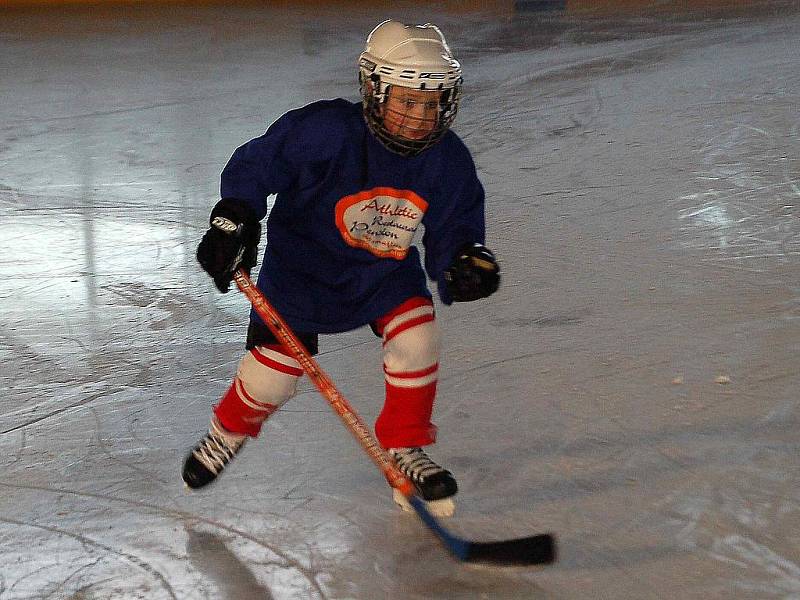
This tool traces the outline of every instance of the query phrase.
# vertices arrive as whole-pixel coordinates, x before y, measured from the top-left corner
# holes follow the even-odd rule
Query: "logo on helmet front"
[[[362,57],[359,62],[360,66],[366,69],[372,73],[375,69],[377,65],[373,62],[367,59]]]

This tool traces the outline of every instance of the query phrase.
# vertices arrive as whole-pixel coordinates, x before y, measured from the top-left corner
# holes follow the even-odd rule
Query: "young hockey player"
[[[235,268],[256,265],[261,220],[267,213],[267,196],[278,194],[267,221],[267,243],[257,284],[312,354],[317,352],[318,334],[344,332],[369,324],[383,342],[386,400],[375,425],[375,436],[438,514],[451,514],[457,485],[453,475],[430,459],[422,448],[435,442],[436,428],[430,420],[436,392],[439,349],[434,310],[424,271],[436,282],[443,304],[486,298],[499,287],[499,267],[484,243],[484,192],[468,150],[450,127],[455,117],[461,92],[461,70],[438,28],[432,25],[405,25],[389,20],[372,30],[358,64],[362,102],[357,104],[340,99],[316,102],[283,115],[262,135],[237,149],[221,175],[221,198],[210,215],[210,226],[197,249],[198,260],[222,293],[228,291]],[[182,477],[190,488],[201,488],[214,480],[250,437],[257,437],[265,420],[293,396],[302,368],[277,341],[255,313],[251,312],[246,349],[231,386],[214,408],[209,432],[187,456]],[[419,226],[424,224],[425,270],[412,240]]]

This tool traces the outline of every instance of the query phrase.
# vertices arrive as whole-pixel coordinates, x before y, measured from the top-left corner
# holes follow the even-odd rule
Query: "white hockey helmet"
[[[409,156],[418,154],[439,140],[447,131],[455,118],[460,97],[462,79],[461,66],[453,56],[440,30],[433,24],[407,25],[391,20],[387,20],[378,25],[368,36],[365,48],[359,59],[359,78],[365,118],[372,131],[381,142],[392,151]],[[419,139],[412,139],[389,131],[384,122],[384,107],[393,86],[425,91],[440,91],[437,118],[426,128],[427,134]]]

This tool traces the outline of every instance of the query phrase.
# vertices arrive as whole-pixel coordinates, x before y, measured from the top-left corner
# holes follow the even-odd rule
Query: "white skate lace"
[[[389,449],[389,454],[395,461],[400,471],[417,483],[423,483],[428,476],[447,471],[430,459],[421,447],[413,447],[411,448],[395,448]]]
[[[207,468],[216,475],[218,474],[240,449],[246,440],[246,437],[225,435],[218,427],[217,423],[213,423],[210,431],[193,452],[194,456]]]

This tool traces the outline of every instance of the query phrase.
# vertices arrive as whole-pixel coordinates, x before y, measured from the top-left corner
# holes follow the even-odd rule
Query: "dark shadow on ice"
[[[213,580],[217,586],[219,593],[217,597],[221,600],[227,599],[246,600],[270,600],[274,597],[270,590],[261,585],[253,574],[227,546],[221,538],[210,533],[187,529],[187,556],[204,575]]]

